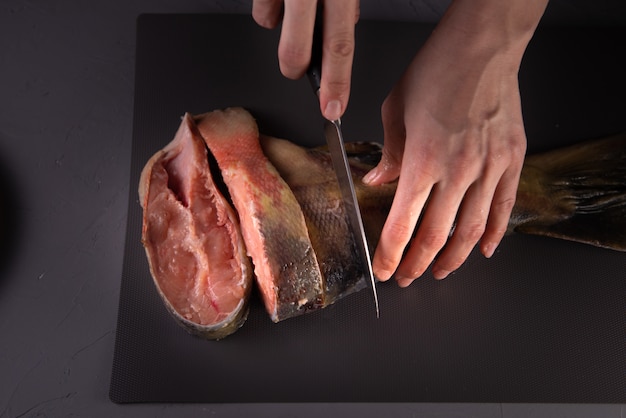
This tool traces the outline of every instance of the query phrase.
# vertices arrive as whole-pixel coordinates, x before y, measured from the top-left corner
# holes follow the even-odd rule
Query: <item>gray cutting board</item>
[[[149,157],[173,138],[183,112],[199,113],[235,105],[247,107],[257,118],[262,131],[307,145],[324,143],[316,100],[305,80],[289,81],[280,77],[276,57],[278,32],[259,29],[249,16],[181,15],[145,15],[138,18],[133,144],[127,236],[110,395],[114,402],[544,402],[626,403],[626,254],[545,238],[522,236],[507,237],[491,261],[474,252],[462,269],[444,281],[435,281],[429,273],[404,291],[391,282],[379,285],[381,317],[377,321],[369,292],[359,292],[322,311],[273,325],[255,295],[247,323],[238,332],[222,341],[205,341],[187,334],[170,318],[153,287],[140,241],[141,211],[135,191],[141,169]],[[530,152],[544,150],[585,139],[626,130],[626,84],[621,63],[626,29],[541,28],[529,47],[520,76],[523,105]],[[380,140],[383,135],[378,113],[381,101],[432,28],[418,24],[362,21],[357,25],[357,46],[351,104],[342,122],[347,140]]]

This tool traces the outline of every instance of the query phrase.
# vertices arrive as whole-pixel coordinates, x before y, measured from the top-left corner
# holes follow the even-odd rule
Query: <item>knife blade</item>
[[[366,236],[349,164],[345,150],[341,127],[341,122],[339,119],[334,121],[325,120],[324,125],[325,136],[330,153],[335,173],[338,181],[349,226],[352,233],[361,259],[364,272],[371,285],[376,309],[376,316],[379,317],[379,306],[375,280]]]
[[[372,289],[376,310],[376,317],[379,318],[379,305],[375,278],[373,272],[371,258],[353,180],[349,163],[346,154],[340,119],[332,121],[324,119],[324,131],[333,166],[338,182],[349,228],[353,236],[365,276]],[[315,25],[313,40],[311,61],[307,71],[307,75],[314,92],[319,99],[321,80],[322,46],[322,28],[320,15],[321,11],[319,9]]]

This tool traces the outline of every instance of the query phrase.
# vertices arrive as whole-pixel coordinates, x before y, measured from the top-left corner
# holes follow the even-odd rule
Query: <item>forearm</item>
[[[483,57],[490,59],[496,55],[505,56],[512,64],[520,62],[526,47],[532,36],[547,6],[548,0],[454,0],[450,6],[433,34],[433,43],[439,43],[439,38],[446,38],[445,43],[449,56],[466,57],[475,60]]]
[[[436,119],[441,119],[447,130],[465,129],[470,121],[478,126],[486,118],[500,111],[502,102],[511,100],[513,87],[517,86],[517,78],[522,57],[547,5],[547,0],[454,0],[432,34],[413,61],[406,74],[419,80],[420,99]],[[439,90],[427,83],[435,83]],[[449,95],[455,98],[451,102]]]

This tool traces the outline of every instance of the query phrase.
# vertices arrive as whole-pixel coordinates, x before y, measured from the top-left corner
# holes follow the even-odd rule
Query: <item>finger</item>
[[[385,100],[381,108],[381,117],[383,125],[384,143],[381,160],[378,164],[363,177],[363,182],[373,186],[391,182],[397,179],[400,173],[405,143],[406,132],[403,117],[404,110],[401,101],[396,99],[396,95],[393,91]]]
[[[521,172],[521,168],[514,166],[505,172],[495,190],[488,217],[485,232],[481,240],[481,251],[485,257],[490,258],[493,254],[507,231],[508,225],[512,210],[514,206]]]
[[[410,245],[396,272],[396,278],[400,286],[406,287],[415,279],[421,276],[432,262],[439,251],[443,248],[447,241],[465,190],[461,184],[447,186],[439,182],[433,189],[425,209],[424,214]]]
[[[269,29],[273,29],[279,24],[282,13],[283,0],[254,0],[252,7],[252,17],[260,26]]]
[[[320,91],[320,106],[324,117],[330,120],[337,120],[343,115],[349,98],[352,65],[355,45],[354,30],[358,13],[358,0],[343,0],[341,1],[328,1],[324,3],[323,34],[322,72]]]
[[[390,210],[382,230],[381,235],[373,259],[373,269],[376,277],[382,281],[388,280],[396,271],[401,260],[405,249],[412,236],[421,212],[434,184],[431,177],[422,170],[418,170],[411,160],[403,165],[396,193]]]
[[[444,248],[433,265],[433,276],[437,279],[442,279],[448,276],[452,272],[458,269],[465,261],[477,243],[483,235],[497,180],[492,178],[490,181],[486,182],[475,183],[469,188],[464,197],[457,218],[457,222],[452,235],[449,239]]]
[[[286,78],[296,79],[300,78],[305,72],[310,62],[311,56],[311,51],[316,10],[317,1],[313,0],[291,0],[286,2],[285,0],[283,22],[279,44],[278,51],[280,71]]]

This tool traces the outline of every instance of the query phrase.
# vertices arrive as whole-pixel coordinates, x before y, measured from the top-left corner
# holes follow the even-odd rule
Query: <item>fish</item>
[[[326,147],[305,148],[290,141],[259,133],[254,117],[244,108],[216,109],[196,116],[186,114],[174,140],[151,158],[142,172],[140,183],[140,198],[144,212],[142,239],[154,281],[170,313],[189,331],[209,339],[219,339],[236,331],[246,318],[238,311],[222,317],[216,322],[196,323],[196,316],[189,317],[189,306],[171,301],[181,299],[180,290],[192,292],[184,300],[194,300],[196,285],[178,285],[171,295],[166,280],[181,282],[190,278],[169,277],[160,270],[160,254],[176,255],[168,246],[187,241],[186,232],[193,231],[204,240],[230,249],[225,257],[238,268],[209,272],[210,264],[196,263],[191,279],[195,283],[201,277],[211,283],[227,282],[239,290],[227,294],[240,296],[240,306],[247,306],[252,282],[258,290],[271,320],[277,322],[324,308],[367,287],[366,277],[357,258],[358,253],[347,222],[330,155]],[[524,233],[574,241],[617,251],[626,251],[626,132],[526,157],[519,182],[516,201],[509,222],[507,234]],[[397,188],[397,182],[374,186],[365,185],[361,178],[378,163],[382,155],[382,144],[375,142],[347,142],[346,147],[369,247],[375,249]],[[186,191],[200,185],[210,189],[221,211],[229,214],[229,233],[214,234],[215,227],[184,224],[204,216],[190,214],[180,223],[169,223],[173,231],[164,231],[160,220],[171,210],[203,211],[202,204],[189,205]],[[193,147],[202,176],[185,166],[185,146]],[[151,196],[167,196],[171,205],[150,205]],[[221,295],[215,300],[203,299],[207,304],[222,306]],[[207,250],[194,246],[200,255],[195,258],[184,252],[185,257],[197,260]],[[148,236],[171,235],[169,240],[157,241]],[[169,262],[179,266],[185,262],[170,258]],[[213,262],[224,264],[218,257]],[[217,273],[229,277],[213,277]]]
[[[527,156],[522,169],[515,202],[507,227],[507,236],[516,233],[543,236],[582,243],[618,251],[626,251],[626,132],[603,138],[593,139],[539,154]],[[286,140],[265,136],[260,139],[265,153],[294,191],[305,209],[314,202],[324,202],[327,208],[335,208],[341,198],[333,180],[329,154],[325,147],[306,149]],[[387,215],[391,207],[397,186],[397,181],[380,186],[368,186],[361,180],[382,158],[382,144],[375,142],[349,142],[346,146],[368,240],[372,248],[376,247]],[[312,217],[323,210],[316,208],[310,210]]]
[[[138,193],[143,212],[141,240],[146,253],[152,278],[157,290],[167,309],[181,326],[192,334],[209,339],[221,339],[235,332],[247,319],[250,295],[253,285],[253,269],[244,244],[238,217],[221,191],[211,172],[207,149],[190,115],[186,114],[173,140],[149,159],[141,173]]]

